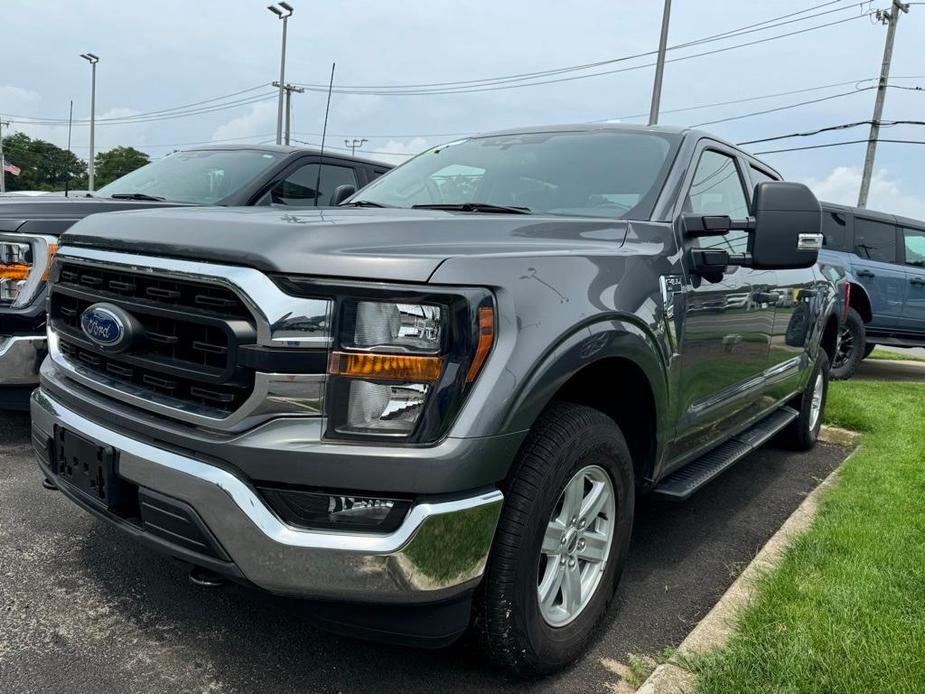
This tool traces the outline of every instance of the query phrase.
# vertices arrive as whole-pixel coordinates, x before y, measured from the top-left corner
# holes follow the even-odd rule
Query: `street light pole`
[[[3,127],[10,127],[10,121],[4,121],[0,117],[0,193],[5,193],[5,168],[4,170],[5,163],[3,149],[3,132],[2,134]]]
[[[91,53],[85,53],[80,56],[91,64],[92,71],[91,86],[91,105],[90,128],[89,156],[88,167],[88,188],[90,192],[94,191],[95,155],[95,96],[96,74],[96,66],[99,61],[99,57]]]
[[[278,5],[272,4],[266,8],[283,21],[279,86],[276,140],[277,145],[282,144],[283,138],[283,130],[284,104],[286,50],[288,19],[294,12],[294,8],[286,2],[279,2]]]
[[[660,40],[657,58],[655,79],[653,89],[651,105],[648,125],[652,126],[657,124],[659,115],[661,93],[668,37],[671,0],[665,0],[662,20]]]

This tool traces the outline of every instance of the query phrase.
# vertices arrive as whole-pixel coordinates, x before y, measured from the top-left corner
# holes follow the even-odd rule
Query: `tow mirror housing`
[[[789,182],[769,181],[756,184],[753,205],[754,229],[750,235],[748,250],[750,266],[759,269],[789,269],[810,267],[817,262],[823,239],[821,231],[822,214],[819,202],[810,189],[802,184]]]

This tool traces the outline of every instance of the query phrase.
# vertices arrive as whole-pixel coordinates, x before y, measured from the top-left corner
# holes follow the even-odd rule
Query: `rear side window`
[[[850,245],[848,223],[848,216],[844,213],[823,209],[822,224],[822,231],[824,238],[824,246],[828,249],[842,251],[850,251]]]
[[[892,224],[855,217],[855,253],[861,258],[888,263],[895,263],[897,259],[896,236],[896,227]]]
[[[905,262],[910,265],[914,265],[920,267],[925,267],[925,231],[916,229],[904,228]]]

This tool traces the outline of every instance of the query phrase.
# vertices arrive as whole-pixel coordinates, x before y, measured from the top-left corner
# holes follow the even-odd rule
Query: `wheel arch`
[[[651,477],[670,430],[668,372],[665,355],[654,335],[645,327],[630,319],[622,318],[593,323],[576,330],[549,353],[526,382],[511,408],[511,424],[513,428],[529,429],[547,406],[553,401],[562,400],[592,407],[606,414],[617,422],[627,441],[634,464],[637,484]]]

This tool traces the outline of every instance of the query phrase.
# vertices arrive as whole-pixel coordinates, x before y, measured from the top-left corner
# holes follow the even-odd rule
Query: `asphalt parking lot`
[[[306,605],[233,586],[207,591],[189,584],[183,568],[122,538],[115,530],[73,506],[57,493],[44,490],[30,451],[27,416],[3,413],[0,426],[0,692],[337,692],[394,691],[409,692],[506,690],[572,692],[621,691],[619,670],[630,654],[652,654],[679,643],[810,490],[844,459],[846,450],[823,444],[807,455],[767,447],[741,463],[683,505],[648,499],[641,500],[630,561],[618,596],[618,606],[587,658],[555,678],[529,683],[511,681],[488,667],[466,643],[436,653],[368,643],[330,635],[313,627]]]

